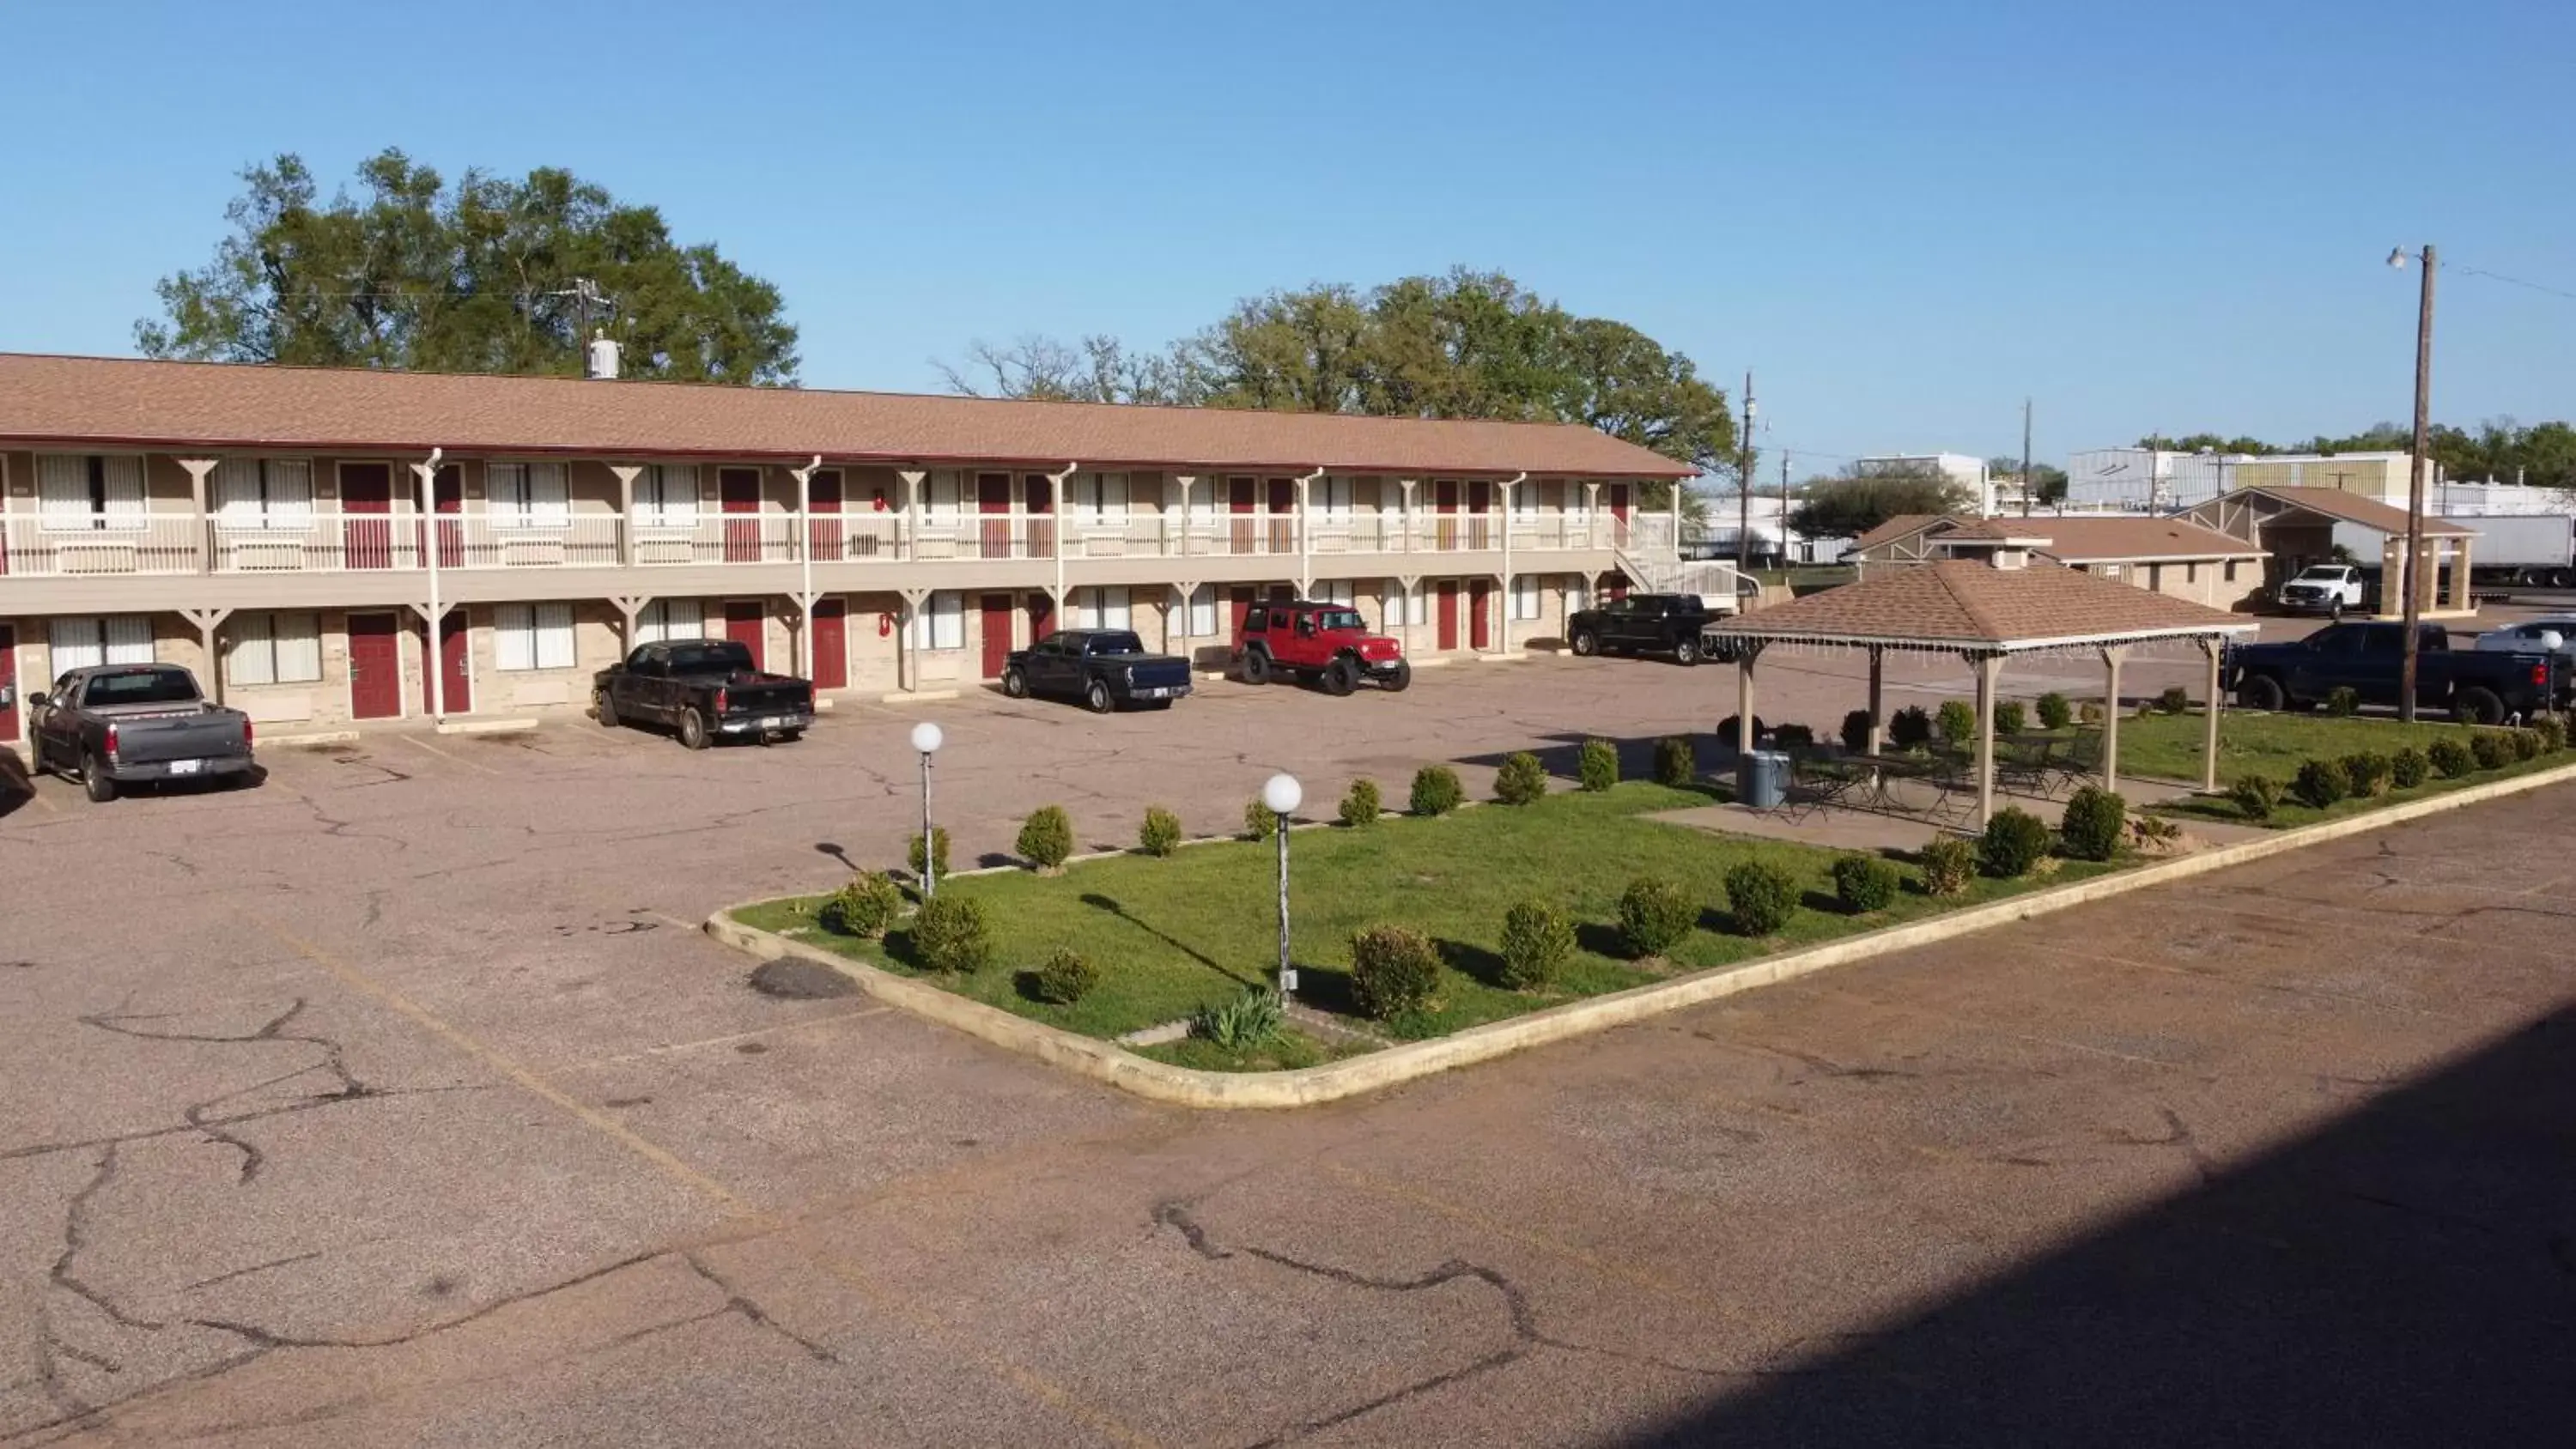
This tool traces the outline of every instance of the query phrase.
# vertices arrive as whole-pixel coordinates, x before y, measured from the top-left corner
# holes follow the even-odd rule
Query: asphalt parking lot
[[[1107,716],[986,696],[912,709],[844,707],[797,746],[686,753],[664,738],[567,722],[522,736],[373,735],[355,747],[273,751],[260,788],[86,805],[58,781],[0,804],[0,1440],[273,1444],[1601,1442],[2538,1442],[2562,1432],[2576,1395],[2576,987],[2575,790],[2519,798],[1806,981],[1333,1108],[1282,1116],[1204,1116],[1137,1103],[854,999],[773,1000],[693,927],[709,909],[891,859],[919,807],[905,730],[925,714],[947,726],[936,796],[962,858],[1003,851],[1028,808],[1065,803],[1087,842],[1123,844],[1152,802],[1215,832],[1277,767],[1327,802],[1354,772],[1391,786],[1426,761],[1489,762],[1511,748],[1709,728],[1732,707],[1731,675],[1637,661],[1546,661],[1426,670],[1406,696],[1215,686],[1170,713]],[[1852,661],[1766,660],[1764,715],[1830,723],[1858,700]],[[1960,689],[1965,670],[1909,661],[1897,687]],[[2197,679],[2196,658],[2130,669],[2134,689]]]

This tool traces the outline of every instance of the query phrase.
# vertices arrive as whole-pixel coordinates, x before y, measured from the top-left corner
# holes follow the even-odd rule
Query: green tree
[[[1790,516],[1791,528],[1810,537],[1857,537],[1891,518],[1907,514],[1938,514],[1960,511],[1971,504],[1966,489],[1925,463],[1854,464],[1840,477],[1809,481]]]
[[[323,202],[311,171],[291,152],[241,173],[245,189],[226,209],[232,228],[206,266],[166,277],[156,287],[165,315],[136,323],[136,346],[153,357],[520,374],[579,375],[584,341],[576,279],[590,278],[607,303],[589,320],[623,345],[625,376],[792,386],[797,366],[796,335],[775,286],[738,268],[710,244],[680,246],[653,207],[630,205],[558,168],[539,168],[516,180],[469,170],[450,185],[435,171],[390,148],[359,165],[357,195],[342,190]]]

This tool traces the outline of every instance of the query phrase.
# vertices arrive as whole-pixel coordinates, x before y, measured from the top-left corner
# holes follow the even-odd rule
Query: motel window
[[[2185,584],[2196,584],[2198,566],[2196,562],[2186,562],[2185,567]]]
[[[54,618],[48,627],[52,672],[58,676],[71,669],[117,665],[149,664],[155,662],[154,636],[148,615],[119,615],[115,616],[70,616]]]
[[[492,463],[487,466],[487,507],[497,528],[563,528],[570,525],[570,504],[565,465],[556,461],[521,463]]]
[[[1525,574],[1514,578],[1511,591],[1511,619],[1518,621],[1535,620],[1541,617],[1540,580],[1538,576]]]
[[[635,637],[630,646],[700,638],[705,636],[705,610],[701,601],[694,599],[660,599],[646,605],[638,612]]]
[[[1081,629],[1107,629],[1125,630],[1133,628],[1130,592],[1126,587],[1088,587],[1074,591],[1070,606],[1071,627]]]
[[[299,459],[229,458],[222,460],[215,475],[214,507],[218,524],[227,529],[305,529],[311,527],[314,493],[310,463]]]
[[[575,634],[572,606],[567,603],[501,604],[493,610],[496,668],[505,671],[569,669],[576,665]]]
[[[1332,604],[1348,607],[1354,606],[1354,593],[1353,582],[1349,580],[1325,580],[1316,582],[1311,598],[1316,602]]]
[[[2225,562],[2223,578],[2225,582],[2234,583],[2238,578],[2238,561],[2232,559]]]
[[[316,614],[287,612],[251,612],[234,615],[225,628],[230,640],[225,658],[226,679],[235,686],[320,682],[322,675],[321,637]]]
[[[935,651],[964,649],[964,618],[963,595],[953,591],[933,592],[924,604],[915,614],[911,631],[914,647]]]
[[[47,530],[140,529],[145,526],[145,488],[142,458],[131,456],[101,455],[40,455],[37,461],[41,524]]]
[[[1066,508],[1080,523],[1096,527],[1124,527],[1130,511],[1130,481],[1125,473],[1085,474],[1068,478],[1066,488]]]
[[[634,497],[634,522],[638,527],[694,529],[698,521],[700,497],[698,475],[695,465],[658,465],[646,465],[636,479]]]
[[[1422,622],[1420,618],[1414,616],[1416,602],[1407,594],[1399,579],[1386,579],[1381,582],[1380,595],[1383,601],[1384,624],[1389,627]]]
[[[1209,637],[1217,634],[1216,589],[1211,585],[1200,585],[1190,593],[1186,602],[1181,632],[1188,637]]]
[[[1541,489],[1556,487],[1553,483],[1544,483],[1535,479],[1524,479],[1511,490],[1513,516],[1524,523],[1535,522],[1540,513]]]
[[[1351,479],[1344,477],[1328,476],[1317,480],[1310,486],[1309,503],[1315,513],[1328,521],[1339,522],[1348,521],[1352,509]]]

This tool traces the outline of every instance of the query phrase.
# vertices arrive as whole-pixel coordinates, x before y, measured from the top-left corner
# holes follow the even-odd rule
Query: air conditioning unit
[[[138,551],[134,542],[73,542],[58,545],[56,551],[58,570],[65,575],[108,575],[137,573]]]
[[[225,552],[229,569],[246,572],[301,571],[304,567],[304,547],[300,540],[265,540],[261,541],[228,543]]]
[[[638,539],[635,547],[637,563],[645,565],[682,565],[694,562],[694,541],[685,538],[667,539]]]
[[[553,567],[562,565],[565,557],[565,542],[559,538],[543,539],[507,539],[502,544],[503,567]]]

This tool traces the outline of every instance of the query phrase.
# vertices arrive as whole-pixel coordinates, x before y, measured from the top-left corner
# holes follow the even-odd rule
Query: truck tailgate
[[[119,764],[152,764],[187,759],[218,759],[248,754],[240,716],[230,711],[193,710],[179,713],[139,710],[133,713],[102,712],[102,717],[117,730]]]
[[[1158,657],[1137,662],[1127,667],[1132,685],[1136,687],[1159,687],[1186,686],[1192,682],[1192,671],[1187,661],[1176,658]]]
[[[805,681],[789,679],[773,679],[726,685],[725,711],[732,716],[787,714],[811,710],[812,688]]]

